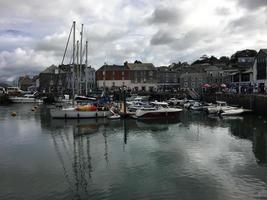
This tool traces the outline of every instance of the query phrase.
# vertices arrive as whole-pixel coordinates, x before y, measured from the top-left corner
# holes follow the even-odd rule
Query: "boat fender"
[[[17,115],[16,112],[12,112],[11,115],[13,117],[15,117]]]
[[[98,113],[96,111],[96,119],[98,117]]]
[[[67,118],[67,114],[65,112],[64,118],[66,119]]]
[[[77,117],[79,120],[80,116],[79,113],[77,113]]]

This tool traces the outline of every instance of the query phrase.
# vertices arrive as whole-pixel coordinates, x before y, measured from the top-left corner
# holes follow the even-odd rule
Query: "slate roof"
[[[128,66],[130,70],[156,70],[155,66],[151,63],[127,63],[127,67]]]
[[[42,73],[45,74],[43,73],[48,74],[55,73],[55,69],[59,68],[58,67],[54,65],[51,66],[47,68],[43,71],[40,73]]]
[[[107,71],[112,70],[124,70],[127,68],[125,66],[121,65],[104,65],[97,70],[98,71],[102,71],[109,70]]]

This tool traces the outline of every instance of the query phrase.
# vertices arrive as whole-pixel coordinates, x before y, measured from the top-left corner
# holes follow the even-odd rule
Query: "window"
[[[261,58],[258,58],[257,61],[258,62],[257,65],[257,80],[259,80],[266,79],[267,78],[266,75],[266,60]]]

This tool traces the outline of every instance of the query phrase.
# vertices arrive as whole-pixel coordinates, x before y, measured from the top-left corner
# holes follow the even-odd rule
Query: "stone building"
[[[33,81],[32,83],[32,78],[31,78],[27,75],[23,76],[20,76],[18,80],[18,86],[21,90],[26,91],[28,91],[28,89],[31,85],[32,87]]]
[[[161,67],[157,67],[157,86],[159,90],[171,90],[180,88],[180,76],[179,71],[172,69],[174,68],[168,67],[163,66]]]
[[[140,91],[138,90],[145,91],[152,91],[157,89],[157,71],[155,67],[152,63],[127,63],[127,62],[123,65],[128,68],[129,68],[130,72],[130,82],[131,80],[130,88],[135,91]]]

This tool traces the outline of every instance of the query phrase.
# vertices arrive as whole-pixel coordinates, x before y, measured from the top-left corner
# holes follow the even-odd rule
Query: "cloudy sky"
[[[105,62],[109,64],[121,64],[125,61],[140,60],[144,62],[153,62],[156,66],[169,64],[173,62],[182,61],[190,62],[204,54],[219,56],[225,55],[229,56],[238,50],[249,48],[256,49],[267,48],[267,0],[261,0],[143,0],[50,0],[0,0],[0,79],[12,80],[17,76],[23,74],[34,74],[53,64],[57,64],[61,62],[70,28],[74,19],[77,23],[78,29],[84,23],[85,36],[89,43],[89,63],[97,69]],[[70,50],[67,55],[70,56]]]

